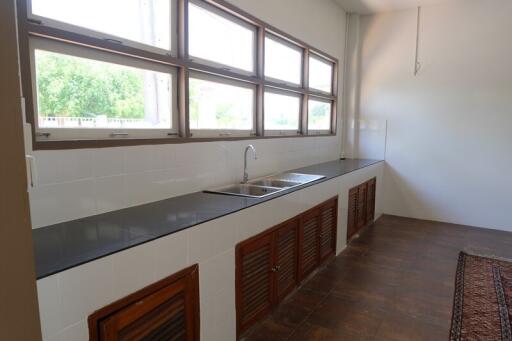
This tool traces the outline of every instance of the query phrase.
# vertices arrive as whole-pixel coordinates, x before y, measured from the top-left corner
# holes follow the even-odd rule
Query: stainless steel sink
[[[326,176],[295,173],[282,173],[251,181],[246,184],[238,184],[227,186],[220,188],[206,191],[204,192],[254,198],[261,198],[292,188],[303,185],[325,178]]]
[[[301,183],[299,184],[302,185],[319,180],[325,178],[325,176],[319,175],[304,174],[298,173],[280,173],[282,174],[278,174],[267,177],[264,179],[273,180],[278,180],[285,181]]]
[[[303,183],[297,182],[288,181],[277,179],[263,178],[265,179],[261,179],[248,182],[251,185],[268,187],[287,188],[303,185],[301,184]]]
[[[204,192],[238,196],[256,198],[262,198],[276,193],[280,191],[284,190],[284,188],[258,186],[247,184],[237,184],[229,186],[212,190],[208,190]]]

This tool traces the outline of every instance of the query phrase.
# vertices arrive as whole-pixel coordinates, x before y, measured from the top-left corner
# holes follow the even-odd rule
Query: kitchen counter
[[[328,162],[292,170],[290,172],[324,175],[323,179],[301,186],[289,189],[264,198],[257,199],[199,192],[172,198],[161,201],[54,225],[33,230],[33,239],[37,280],[83,264],[183,230],[268,201],[358,170],[380,162],[380,160],[356,159],[347,159]]]

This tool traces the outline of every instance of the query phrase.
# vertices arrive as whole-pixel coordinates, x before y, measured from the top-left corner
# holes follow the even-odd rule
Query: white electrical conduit
[[[28,162],[28,182],[29,190],[36,187],[36,186],[38,182],[37,170],[34,156],[30,155],[26,155],[26,158]]]
[[[415,60],[414,69],[414,76],[417,76],[421,68],[421,64],[419,61],[419,48],[420,30],[421,10],[421,6],[418,6],[417,11],[417,21],[416,42]]]
[[[348,51],[349,29],[350,25],[350,13],[346,13],[346,24],[345,35],[344,58],[343,62],[342,87],[342,92],[341,96],[342,106],[342,117],[341,142],[341,152],[340,159],[345,159],[345,149],[348,125],[348,110],[346,102],[346,96],[347,86],[346,81],[347,77]]]

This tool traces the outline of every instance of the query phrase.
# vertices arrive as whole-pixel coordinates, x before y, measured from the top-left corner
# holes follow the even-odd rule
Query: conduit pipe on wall
[[[421,14],[421,6],[418,6],[417,11],[417,21],[416,42],[415,60],[414,67],[414,76],[417,76],[422,66],[419,60],[419,52],[420,34]]]
[[[345,15],[346,19],[345,35],[344,54],[343,64],[342,85],[342,92],[341,96],[342,100],[342,119],[341,140],[341,144],[340,159],[344,160],[346,157],[346,146],[348,127],[348,115],[346,101],[345,102],[347,86],[346,81],[347,77],[348,51],[349,29],[350,13],[347,12]]]
[[[345,53],[345,61],[344,70],[345,68],[344,90],[343,95],[345,123],[343,127],[344,135],[344,144],[343,149],[345,157],[353,157],[357,156],[357,147],[359,124],[359,103],[360,81],[360,39],[359,35],[360,27],[360,15],[353,13],[348,14],[347,45]]]

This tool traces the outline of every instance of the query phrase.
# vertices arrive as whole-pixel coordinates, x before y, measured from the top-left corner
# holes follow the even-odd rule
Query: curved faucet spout
[[[244,172],[242,184],[243,182],[244,184],[248,182],[249,177],[247,169],[248,162],[247,161],[248,154],[249,150],[252,150],[254,156],[254,160],[256,160],[258,159],[255,147],[253,145],[249,145],[245,148],[244,157]]]

